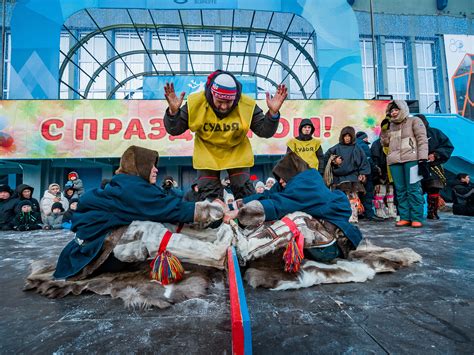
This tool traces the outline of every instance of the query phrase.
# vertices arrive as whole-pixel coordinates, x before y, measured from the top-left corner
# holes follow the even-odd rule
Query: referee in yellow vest
[[[299,129],[299,135],[295,138],[290,139],[287,143],[287,152],[292,151],[305,161],[312,168],[317,169],[322,175],[324,170],[324,155],[320,140],[313,137],[313,134],[315,130],[313,123],[310,119],[303,119],[300,124]]]
[[[200,200],[218,198],[223,198],[223,187],[220,180],[220,174],[221,170],[227,170],[230,181],[230,187],[236,200],[252,194],[256,192],[250,180],[250,169],[254,164],[254,157],[251,145],[247,135],[249,129],[260,137],[269,138],[274,135],[278,127],[280,115],[279,111],[287,96],[287,89],[284,84],[278,86],[276,93],[273,97],[267,92],[266,97],[268,111],[265,115],[261,108],[257,106],[255,100],[246,95],[242,94],[242,86],[230,72],[218,70],[209,75],[204,91],[190,94],[186,104],[182,106],[185,95],[184,91],[177,97],[172,83],[167,83],[165,87],[165,97],[169,106],[165,113],[164,120],[166,131],[171,135],[180,135],[188,129],[195,133],[194,142],[193,166],[198,172],[198,187]]]

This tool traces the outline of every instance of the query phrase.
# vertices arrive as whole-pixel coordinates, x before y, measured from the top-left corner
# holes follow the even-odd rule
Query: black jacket
[[[382,184],[386,184],[388,180],[388,172],[386,154],[384,153],[382,144],[380,139],[373,142],[370,149],[373,166],[372,174],[375,185]]]
[[[279,115],[277,118],[273,118],[268,111],[265,115],[261,108],[256,105],[253,114],[252,120],[250,126],[250,130],[260,137],[269,138],[274,135],[278,128],[279,120]],[[188,109],[187,103],[182,106],[176,115],[172,116],[169,113],[169,109],[166,109],[164,117],[164,122],[165,128],[168,134],[175,136],[182,134],[189,128],[188,121]],[[213,108],[211,88],[213,81],[212,79],[206,86],[205,91],[207,100]],[[242,90],[242,85],[234,78],[237,84],[238,93],[234,103],[233,108],[237,106]],[[231,73],[225,72],[230,75],[233,76]],[[221,117],[223,120],[225,117]],[[220,115],[216,113],[219,117]]]
[[[39,212],[35,212],[31,211],[33,212],[26,212],[28,213],[20,212],[16,214],[13,224],[13,229],[18,230],[29,230],[38,229],[40,228],[39,224],[41,223],[41,216]]]
[[[32,190],[31,191],[31,195],[33,195],[34,189],[34,188],[26,184],[21,184],[16,187],[15,191],[16,195],[15,195],[18,199],[20,201],[26,200],[22,196],[22,192],[26,189]],[[40,206],[38,200],[32,197],[28,200],[30,201],[32,205],[32,211],[35,212],[40,212]],[[18,213],[20,212],[18,208],[17,208],[15,212]]]
[[[16,197],[10,197],[9,199],[5,200],[0,200],[0,228],[6,229],[10,229],[12,227],[15,216],[16,215],[15,210],[16,206],[19,201]]]

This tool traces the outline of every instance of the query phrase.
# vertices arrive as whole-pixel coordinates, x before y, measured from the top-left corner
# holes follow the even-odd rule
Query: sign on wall
[[[161,156],[191,156],[193,152],[193,132],[187,131],[179,136],[171,136],[166,132],[163,121],[163,116],[168,104],[162,100],[0,100],[0,159],[120,157],[124,150],[131,145],[138,145],[158,150]],[[321,139],[324,150],[338,142],[341,129],[348,125],[354,126],[356,130],[364,130],[369,136],[370,140],[374,140],[379,132],[378,123],[385,117],[385,109],[388,101],[362,100],[289,100],[283,104],[279,127],[273,138],[269,139],[260,138],[248,132],[255,155],[285,154],[286,150],[286,143],[289,139],[298,135],[299,124],[303,118],[310,118],[315,126],[314,136]],[[256,101],[262,109],[267,110],[265,100]]]
[[[473,71],[474,57],[474,36],[462,35],[444,35],[447,68],[449,81],[450,103],[452,113],[457,113],[465,117],[474,118],[474,109],[472,93],[474,89],[469,86],[474,86],[474,75]],[[468,98],[471,91],[471,99]]]

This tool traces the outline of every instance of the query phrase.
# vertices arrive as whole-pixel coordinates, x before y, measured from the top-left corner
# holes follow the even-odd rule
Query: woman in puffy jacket
[[[59,184],[55,183],[49,184],[48,190],[44,192],[43,198],[40,201],[41,216],[43,223],[46,223],[46,219],[52,212],[52,207],[55,202],[60,202],[62,205],[64,210],[67,210],[69,206],[69,202],[68,201],[61,192]]]
[[[417,117],[410,116],[408,106],[406,102],[402,100],[394,100],[388,104],[386,112],[390,119],[390,124],[389,133],[384,141],[384,145],[389,147],[387,160],[394,182],[398,204],[400,219],[395,225],[399,227],[407,226],[418,227],[422,227],[424,200],[419,175],[424,176],[430,173],[427,161],[428,157],[428,144],[426,128],[421,119]]]

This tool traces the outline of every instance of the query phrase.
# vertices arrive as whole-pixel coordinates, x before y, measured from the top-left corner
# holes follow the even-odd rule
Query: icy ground
[[[427,221],[424,229],[395,229],[392,222],[361,222],[360,226],[365,236],[375,244],[399,248],[410,247],[423,256],[423,262],[409,269],[404,269],[393,274],[379,275],[368,283],[323,285],[301,290],[280,292],[246,288],[247,301],[252,321],[253,349],[255,354],[323,353],[474,353],[474,218],[458,217],[443,213],[440,221]],[[41,231],[28,233],[0,232],[0,353],[64,353],[93,352],[129,353],[156,352],[212,354],[231,353],[230,315],[225,277],[214,280],[208,295],[202,299],[190,300],[165,310],[154,309],[146,311],[124,309],[122,301],[90,294],[56,300],[51,300],[30,292],[21,292],[30,261],[42,258],[55,259],[73,234],[65,231]]]

